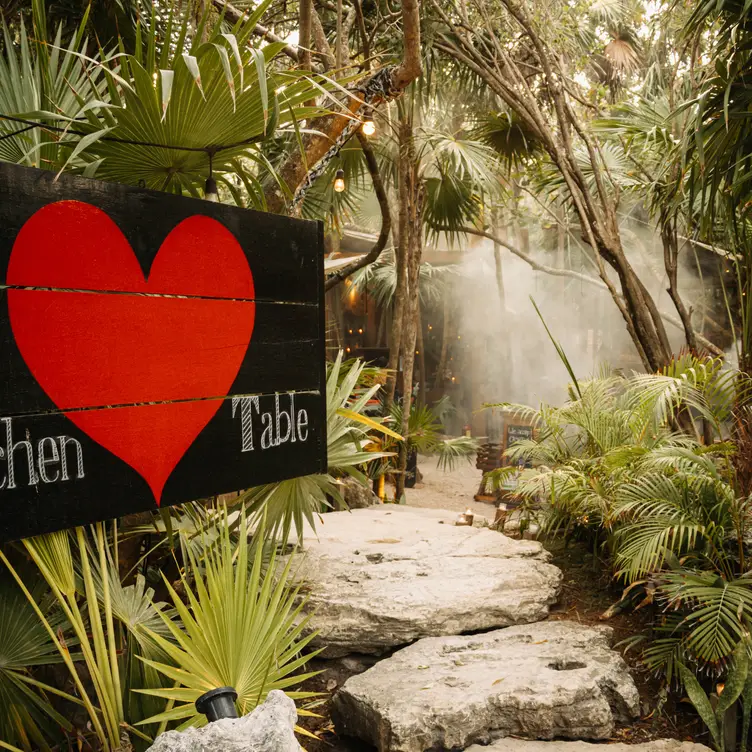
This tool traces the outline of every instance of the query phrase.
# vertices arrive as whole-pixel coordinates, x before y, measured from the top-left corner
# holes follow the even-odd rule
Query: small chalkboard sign
[[[0,505],[0,542],[326,470],[326,427],[323,294],[323,230],[319,224],[178,196],[16,166],[0,163]]]
[[[509,424],[505,424],[504,441],[504,451],[515,442],[523,440],[529,440],[533,438],[534,434],[534,427],[529,425]]]
[[[502,451],[502,457],[507,449],[516,442],[522,440],[528,440],[534,438],[534,427],[528,424],[516,424],[506,422],[504,428],[504,433]],[[517,488],[519,477],[519,471],[523,468],[520,466],[514,474],[505,478],[502,482],[502,490],[511,492]],[[508,458],[504,458],[504,464],[508,467],[511,463]]]

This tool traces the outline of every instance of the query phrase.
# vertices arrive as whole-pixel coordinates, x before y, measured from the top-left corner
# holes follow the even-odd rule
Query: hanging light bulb
[[[213,177],[210,176],[205,183],[205,200],[213,202],[218,202],[219,200],[218,189],[217,184]]]
[[[345,191],[345,175],[344,170],[340,169],[336,172],[334,183],[334,188],[335,192],[341,193]]]
[[[363,118],[361,127],[361,131],[365,136],[369,137],[374,135],[376,131],[376,125],[373,116],[373,109],[367,105],[362,108],[362,116]]]

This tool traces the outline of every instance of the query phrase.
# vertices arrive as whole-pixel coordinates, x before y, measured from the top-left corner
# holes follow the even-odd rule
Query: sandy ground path
[[[444,509],[460,513],[470,508],[475,516],[483,516],[493,522],[495,512],[495,505],[475,501],[473,497],[477,491],[482,477],[481,471],[476,469],[474,459],[470,462],[463,461],[451,472],[445,472],[437,468],[437,458],[420,456],[418,462],[419,469],[423,475],[422,482],[412,489],[406,489],[407,505],[428,508]]]

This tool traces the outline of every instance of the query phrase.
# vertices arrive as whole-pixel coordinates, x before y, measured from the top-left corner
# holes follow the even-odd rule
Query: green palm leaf
[[[264,546],[256,546],[253,555],[248,540],[248,528],[243,515],[237,544],[232,543],[227,524],[222,527],[221,541],[217,547],[208,552],[200,568],[196,560],[191,559],[189,571],[181,577],[187,603],[181,598],[166,579],[165,583],[183,626],[161,614],[172,640],[149,629],[150,636],[168,657],[170,662],[141,659],[174,683],[174,687],[140,690],[145,694],[165,699],[175,706],[143,722],[180,721],[179,729],[205,724],[206,719],[195,710],[194,702],[202,693],[219,686],[233,686],[238,693],[237,706],[242,715],[249,713],[274,689],[286,689],[302,682],[312,674],[297,673],[311,657],[303,652],[315,633],[307,633],[307,619],[300,617],[302,607],[297,590],[288,584],[292,558],[284,565],[278,564],[274,553],[269,562],[264,562]],[[289,697],[300,699],[312,696],[309,692],[291,691]]]
[[[26,746],[29,740],[44,750],[49,750],[48,740],[54,738],[60,727],[68,730],[72,728],[70,722],[53,708],[49,699],[50,694],[59,695],[64,693],[35,679],[30,669],[37,667],[61,663],[62,659],[55,644],[22,593],[7,577],[3,575],[0,579],[0,701],[3,711],[0,715],[0,737],[7,742]],[[61,617],[50,615],[51,623],[57,628],[64,627]],[[41,596],[40,588],[34,588],[36,598]]]

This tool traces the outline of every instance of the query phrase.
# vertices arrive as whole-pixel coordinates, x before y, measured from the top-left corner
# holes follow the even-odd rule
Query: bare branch
[[[299,62],[298,50],[294,47],[286,44],[284,39],[283,39],[261,24],[256,24],[254,31],[254,35],[273,43],[284,43],[287,45],[281,50],[285,55],[297,63]],[[214,7],[225,14],[225,18],[234,23],[240,21],[246,14],[233,6],[233,5],[225,0],[212,0]]]
[[[432,230],[444,232],[460,232],[486,238],[505,248],[528,264],[534,270],[543,272],[553,276],[569,277],[598,287],[602,289],[606,289],[604,282],[598,278],[572,270],[558,268],[539,263],[528,254],[492,233],[471,227],[462,227],[457,230],[444,226],[435,226]]]
[[[604,290],[608,289],[607,285],[600,279],[574,270],[562,269],[538,263],[532,257],[506,241],[491,233],[472,227],[462,227],[457,231],[489,239],[508,250],[513,254],[523,260],[533,269],[553,276],[568,277],[584,282]],[[693,332],[699,345],[705,348],[714,355],[724,357],[723,351],[701,334],[697,332]],[[665,312],[659,312],[660,318],[675,327],[684,331],[687,324]],[[448,227],[439,226],[432,229],[445,232],[456,231]],[[616,293],[617,298],[623,300],[623,296]]]
[[[378,200],[382,218],[382,223],[379,236],[375,244],[366,255],[342,267],[330,275],[325,282],[325,290],[330,290],[349,276],[360,269],[376,261],[386,246],[391,230],[391,216],[387,193],[381,176],[373,149],[368,139],[360,130],[356,132],[361,145],[372,181],[374,191]]]

